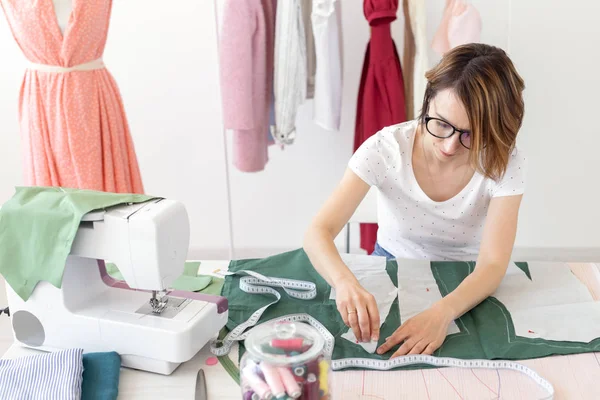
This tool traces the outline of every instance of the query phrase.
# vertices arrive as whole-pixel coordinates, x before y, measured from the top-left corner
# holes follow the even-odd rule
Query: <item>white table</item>
[[[498,382],[495,372],[474,372],[463,369],[448,368],[440,370],[435,369],[411,371],[345,371],[332,374],[333,399],[356,400],[391,399],[449,399],[494,398],[494,391]],[[207,345],[191,360],[181,365],[172,375],[168,376],[122,368],[119,387],[119,399],[193,399],[197,372],[202,367],[206,377],[209,400],[241,400],[240,388],[220,365],[206,366],[206,359],[212,356]],[[586,398],[600,398],[600,354],[588,353],[520,361],[535,370],[554,385],[556,392],[555,399]],[[553,251],[534,251],[527,248],[526,257],[514,259],[537,259],[553,261],[600,261],[600,255],[597,250],[575,251],[568,249]],[[532,385],[524,389],[523,380],[514,374],[502,376],[502,398],[525,399],[532,398]],[[202,261],[199,272],[207,275],[217,269],[226,269],[229,261]],[[39,353],[14,344],[2,358],[11,358]],[[600,282],[598,282],[595,298],[600,299]]]

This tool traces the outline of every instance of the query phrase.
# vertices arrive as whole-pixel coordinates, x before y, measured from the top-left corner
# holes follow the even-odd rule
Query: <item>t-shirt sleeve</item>
[[[526,184],[527,158],[521,149],[515,149],[510,156],[506,171],[503,177],[492,186],[492,197],[497,197],[517,195],[523,194],[525,190]]]
[[[383,180],[386,174],[386,167],[382,150],[382,142],[381,133],[376,133],[370,137],[358,148],[349,161],[348,166],[354,173],[370,186],[378,186]]]

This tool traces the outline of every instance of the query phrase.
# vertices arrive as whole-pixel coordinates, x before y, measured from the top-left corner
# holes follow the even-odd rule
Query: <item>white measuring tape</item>
[[[272,287],[281,287],[289,296],[304,300],[315,298],[317,293],[315,284],[310,282],[297,280],[268,277],[253,271],[244,270],[237,272],[226,272],[225,275],[240,275],[245,274],[250,276],[245,276],[240,279],[240,289],[246,293],[253,294],[270,294],[274,295],[276,299],[253,313],[248,320],[239,325],[230,332],[221,340],[216,340],[211,343],[211,352],[218,356],[226,355],[230,350],[231,346],[237,341],[244,340],[251,331],[243,332],[248,328],[254,326],[258,321],[267,308],[276,303],[281,299],[281,294]]]
[[[381,360],[365,358],[348,358],[331,360],[331,370],[341,370],[349,368],[356,368],[378,370],[385,370],[419,364],[424,364],[439,367],[448,367],[476,369],[501,369],[512,370],[524,374],[549,393],[543,400],[552,399],[554,395],[553,385],[530,368],[516,362],[502,360],[462,359],[424,355],[408,355],[386,360]],[[242,274],[251,275],[240,278],[240,289],[246,293],[255,294],[273,294],[277,299],[254,312],[249,319],[235,328],[221,341],[214,341],[211,345],[211,350],[215,355],[222,356],[227,354],[234,342],[244,340],[252,330],[244,332],[247,328],[255,326],[262,315],[268,307],[278,302],[281,298],[281,294],[271,287],[281,287],[291,297],[306,300],[316,297],[316,285],[310,282],[297,280],[268,277],[252,271],[238,271],[227,275]],[[330,359],[332,358],[335,339],[325,326],[313,317],[304,313],[285,315],[262,323],[287,322],[306,322],[315,328],[324,338],[324,354]]]

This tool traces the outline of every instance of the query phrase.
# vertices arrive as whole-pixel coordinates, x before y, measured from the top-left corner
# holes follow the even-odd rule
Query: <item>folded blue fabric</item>
[[[55,352],[17,358],[0,360],[0,399],[63,399],[68,400],[81,398],[81,392],[84,368],[82,355],[83,349],[68,349]]]
[[[87,353],[83,355],[83,370],[82,400],[112,400],[117,398],[119,381],[120,375],[121,359],[118,353],[114,352],[102,352],[98,353]]]

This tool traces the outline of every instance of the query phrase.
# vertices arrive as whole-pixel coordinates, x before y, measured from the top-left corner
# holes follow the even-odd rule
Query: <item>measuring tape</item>
[[[315,298],[317,293],[316,284],[310,282],[297,280],[268,277],[253,271],[243,270],[236,272],[225,272],[224,275],[249,275],[241,278],[239,286],[242,291],[251,294],[272,294],[276,299],[254,312],[247,321],[239,325],[231,331],[221,340],[214,340],[211,344],[211,351],[214,355],[223,356],[227,354],[234,343],[245,339],[251,331],[243,332],[248,328],[256,325],[260,318],[267,308],[276,303],[281,299],[281,294],[272,287],[281,287],[289,296],[303,300],[309,300]]]
[[[378,360],[362,358],[351,358],[332,360],[331,364],[332,370],[339,370],[349,368],[356,368],[380,370],[388,370],[394,368],[420,364],[425,364],[440,367],[448,367],[478,369],[504,369],[516,371],[522,373],[531,379],[537,384],[548,392],[548,396],[541,400],[552,399],[554,395],[554,389],[551,383],[537,374],[535,371],[521,364],[515,362],[500,360],[496,361],[492,360],[468,360],[453,358],[441,357],[437,357],[426,355],[406,355],[387,360]]]
[[[304,313],[298,313],[275,318],[260,324],[283,322],[306,322],[315,328],[324,339],[324,355],[331,360],[331,370],[341,370],[349,368],[356,368],[378,370],[385,370],[419,364],[424,364],[439,367],[448,367],[478,369],[506,369],[522,373],[548,392],[549,396],[542,399],[552,399],[554,395],[554,389],[552,384],[524,365],[511,361],[474,359],[470,360],[424,355],[408,355],[386,360],[381,360],[365,358],[356,358],[332,359],[335,339],[325,326],[313,317]],[[234,343],[245,339],[252,330],[244,332],[247,328],[255,326],[266,309],[281,300],[281,294],[271,287],[281,287],[291,297],[306,300],[316,297],[316,285],[310,282],[297,280],[268,277],[253,271],[228,272],[227,275],[244,274],[250,275],[240,278],[240,289],[246,293],[255,294],[271,294],[275,296],[275,300],[254,312],[249,319],[232,330],[222,341],[216,340],[211,344],[211,351],[218,356],[226,355]]]

